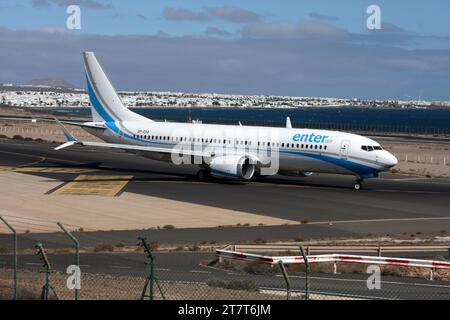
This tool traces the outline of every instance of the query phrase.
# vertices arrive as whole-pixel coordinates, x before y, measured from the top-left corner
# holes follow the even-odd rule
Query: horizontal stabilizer
[[[71,146],[77,143],[77,141],[69,141],[59,146],[54,148],[54,150],[60,150]]]

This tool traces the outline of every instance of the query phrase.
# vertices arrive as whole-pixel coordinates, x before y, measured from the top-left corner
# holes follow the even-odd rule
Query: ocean
[[[239,121],[244,125],[285,126],[286,117],[290,117],[293,127],[338,130],[376,132],[431,134],[450,134],[450,109],[400,109],[347,107],[343,108],[331,107],[313,107],[289,109],[243,108],[173,108],[150,107],[146,108],[130,108],[136,112],[150,118],[157,120],[177,121],[200,120],[204,123],[227,124],[238,124]],[[58,113],[85,115],[90,113],[89,108],[59,108],[52,110]]]

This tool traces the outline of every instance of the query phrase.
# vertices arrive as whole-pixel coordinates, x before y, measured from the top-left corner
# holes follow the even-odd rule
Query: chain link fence
[[[82,255],[82,262],[90,265],[81,265],[80,299],[91,300],[136,300],[140,299],[171,300],[213,300],[217,299],[234,300],[264,300],[289,299],[293,300],[390,299],[450,299],[450,272],[445,270],[435,271],[433,281],[429,280],[429,272],[421,268],[397,266],[380,266],[378,275],[366,265],[351,263],[340,263],[336,265],[329,263],[311,264],[307,275],[305,266],[300,264],[284,265],[289,281],[284,278],[281,268],[263,263],[214,259],[202,262],[194,270],[178,269],[173,266],[160,267],[156,259],[153,277],[149,279],[149,270],[142,253],[101,253],[89,260]],[[17,299],[41,299],[43,288],[46,282],[45,271],[40,262],[26,262],[17,269]],[[70,300],[75,298],[75,290],[69,289],[72,275],[66,273],[67,263],[52,264],[52,271],[49,277],[49,287],[54,289],[55,294],[49,289],[48,299],[57,299]],[[0,299],[13,299],[14,275],[12,266],[6,263],[3,255],[0,271]],[[117,262],[117,255],[125,255],[120,261],[121,265],[111,265]],[[143,292],[147,280],[154,280],[148,282],[147,291]],[[22,258],[27,261],[40,261],[33,255],[34,260]],[[57,260],[56,256],[50,255],[49,260]],[[67,261],[73,255],[66,255]],[[184,252],[186,257],[192,253]],[[105,261],[112,261],[109,266]],[[95,260],[102,261],[96,265]]]
[[[335,262],[310,263],[308,269],[303,263],[275,264],[262,261],[248,261],[226,258],[213,252],[215,246],[184,246],[161,249],[156,241],[148,241],[141,236],[130,239],[128,245],[118,242],[96,244],[99,240],[92,236],[84,237],[81,246],[76,237],[60,223],[52,227],[64,232],[54,233],[51,242],[46,234],[15,234],[16,223],[9,224],[3,217],[4,230],[10,232],[0,242],[0,299],[41,299],[134,300],[138,299],[203,300],[223,299],[228,300],[263,300],[286,299],[298,300],[311,299],[317,300],[334,299],[441,299],[450,300],[450,270],[436,266],[432,268],[397,265],[373,265],[369,263]],[[429,251],[428,256],[438,265],[449,265],[448,253],[439,251],[442,255]],[[295,254],[290,251],[263,252],[256,248],[258,253],[272,257],[278,255],[295,258]],[[309,251],[300,247],[304,261]],[[229,250],[230,258],[240,253]],[[380,247],[372,256],[382,255]],[[394,258],[395,262],[401,262],[399,258]],[[42,245],[39,241],[47,239]]]

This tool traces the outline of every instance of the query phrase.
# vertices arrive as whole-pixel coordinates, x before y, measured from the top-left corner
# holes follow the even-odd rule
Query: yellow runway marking
[[[68,183],[57,190],[52,194],[61,195],[92,195],[105,196],[112,197],[117,195],[127,184],[134,176],[114,176],[92,175],[80,175],[73,181]]]
[[[17,168],[13,169],[13,171],[21,173],[76,173],[87,173],[92,172],[97,170],[93,169],[77,168],[51,167],[20,167],[22,168]]]

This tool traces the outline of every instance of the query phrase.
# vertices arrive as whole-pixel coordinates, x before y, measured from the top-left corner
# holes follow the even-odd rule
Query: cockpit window
[[[361,146],[361,148],[362,150],[370,152],[370,151],[379,150],[383,150],[381,146]]]

